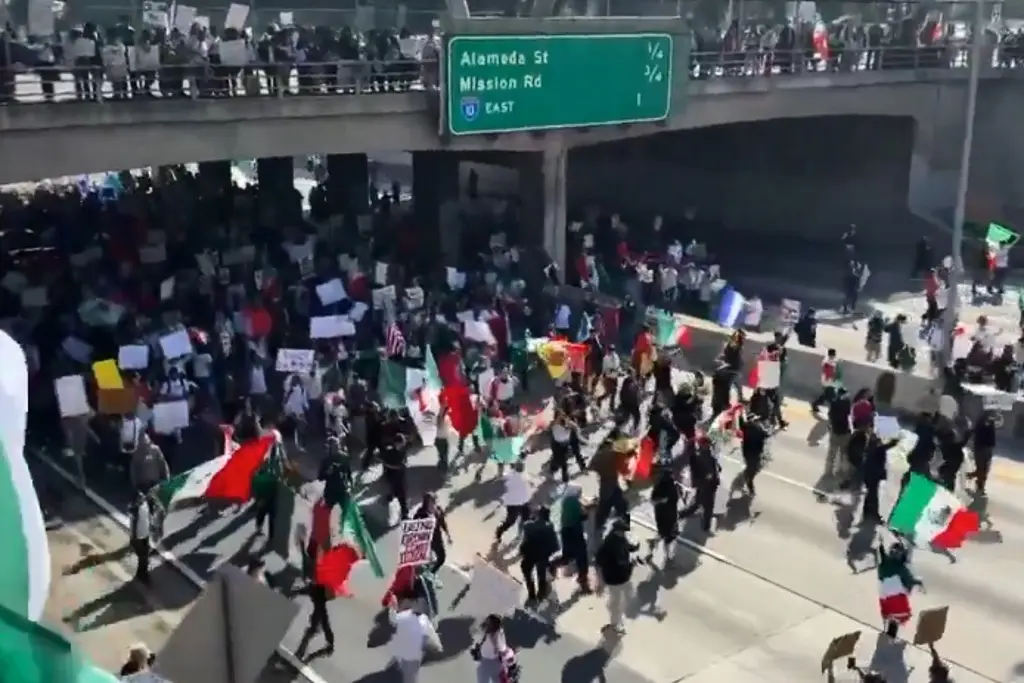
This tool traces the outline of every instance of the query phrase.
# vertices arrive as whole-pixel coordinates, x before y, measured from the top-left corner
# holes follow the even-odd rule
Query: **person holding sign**
[[[422,503],[413,514],[413,519],[426,519],[432,517],[436,520],[431,541],[431,550],[433,557],[433,562],[430,570],[436,575],[444,565],[447,558],[445,540],[449,544],[453,543],[449,529],[447,525],[444,513],[439,507],[433,494],[428,493],[424,495]]]

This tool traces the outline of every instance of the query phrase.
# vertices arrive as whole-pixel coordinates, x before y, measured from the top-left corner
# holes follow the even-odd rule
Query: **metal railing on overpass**
[[[415,60],[387,61],[338,61],[329,63],[220,65],[164,65],[152,70],[112,73],[100,66],[45,66],[4,74],[0,67],[0,104],[79,103],[111,102],[124,103],[162,99],[258,98],[301,96],[349,96],[438,89],[438,63]],[[885,47],[844,49],[824,57],[797,51],[765,50],[740,53],[698,52],[690,54],[690,77],[696,80],[771,78],[795,78],[826,73],[838,74],[871,71],[935,69],[966,69],[970,64],[966,45],[935,47]],[[989,50],[983,58],[983,66],[993,68],[1014,68],[1024,64],[1024,60],[1011,59]]]

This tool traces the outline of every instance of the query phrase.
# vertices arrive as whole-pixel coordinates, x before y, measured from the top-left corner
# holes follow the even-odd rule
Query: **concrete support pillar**
[[[198,166],[198,180],[204,194],[214,195],[226,192],[233,182],[232,175],[232,166],[229,160],[200,162]]]
[[[542,244],[545,251],[564,273],[567,262],[566,234],[567,200],[566,186],[568,153],[566,149],[552,148],[541,153],[526,155],[520,166],[520,191],[522,202],[523,239],[528,243]]]
[[[256,168],[259,192],[260,218],[267,225],[281,224],[297,221],[301,216],[301,200],[294,186],[294,160],[290,157],[257,158]]]
[[[332,213],[356,216],[369,213],[369,190],[370,186],[368,158],[366,154],[333,154],[327,156],[328,194]]]
[[[440,225],[441,208],[444,203],[459,200],[459,176],[458,157],[455,153],[440,151],[418,151],[412,153],[413,179],[412,191],[415,215],[423,229],[435,229]]]

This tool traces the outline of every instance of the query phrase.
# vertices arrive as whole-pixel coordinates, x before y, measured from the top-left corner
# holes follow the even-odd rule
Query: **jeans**
[[[476,677],[477,683],[500,683],[503,669],[502,662],[498,659],[482,659],[477,662],[476,673]]]
[[[631,581],[627,581],[626,583],[618,585],[611,585],[607,586],[608,594],[608,599],[607,606],[609,614],[609,623],[614,627],[620,627],[624,619],[625,611],[634,598],[634,588]]]

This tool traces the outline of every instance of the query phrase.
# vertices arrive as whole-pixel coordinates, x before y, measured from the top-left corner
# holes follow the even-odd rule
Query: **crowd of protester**
[[[401,91],[418,82],[427,88],[438,87],[437,65],[440,43],[436,28],[428,34],[412,35],[408,29],[369,29],[363,32],[348,26],[297,26],[287,16],[260,29],[213,26],[205,17],[202,22],[134,26],[127,15],[108,27],[89,22],[53,36],[26,36],[10,27],[2,34],[0,100],[16,97],[16,78],[19,73],[37,73],[42,93],[31,98],[52,102],[57,84],[73,80],[75,100],[122,99],[152,95],[207,97]],[[967,36],[957,34],[952,23],[908,18],[886,23],[862,23],[846,17],[830,24],[795,20],[781,25],[755,24],[742,27],[736,20],[725,30],[695,28],[691,64],[692,75],[699,79],[831,71],[962,67],[968,63]],[[993,66],[1014,67],[1020,60],[1021,34],[986,32],[985,61]]]

